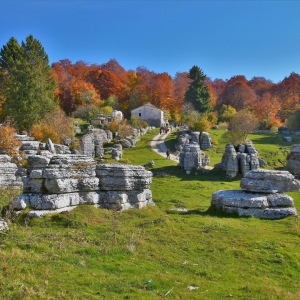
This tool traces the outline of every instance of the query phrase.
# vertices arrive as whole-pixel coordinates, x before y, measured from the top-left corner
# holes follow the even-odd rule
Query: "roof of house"
[[[149,107],[160,110],[162,110],[158,108],[149,102],[147,102],[147,103],[140,107],[133,109],[132,111],[139,109],[142,107],[146,106]]]

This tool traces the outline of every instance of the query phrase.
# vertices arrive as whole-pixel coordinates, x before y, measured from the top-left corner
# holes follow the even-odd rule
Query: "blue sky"
[[[194,65],[198,65],[209,77],[227,79],[235,75],[245,75],[249,80],[254,76],[263,76],[277,83],[292,72],[300,73],[300,1],[294,1],[142,1],[63,0],[1,0],[0,37],[0,48],[13,36],[20,42],[30,34],[41,41],[52,62],[67,58],[74,62],[78,60],[101,64],[114,57],[125,69],[135,69],[139,66],[146,66],[149,70],[157,72],[168,72],[173,77],[177,71],[187,71]]]

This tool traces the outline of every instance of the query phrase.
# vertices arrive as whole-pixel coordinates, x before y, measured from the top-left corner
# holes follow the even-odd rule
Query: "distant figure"
[[[176,159],[179,160],[179,151],[177,149],[176,154]]]
[[[165,134],[167,134],[168,130],[168,128],[166,126],[165,128],[164,131],[165,129]]]
[[[170,152],[168,148],[166,154],[167,155],[166,159],[170,159]]]
[[[160,133],[161,135],[164,131],[164,127],[160,127]]]

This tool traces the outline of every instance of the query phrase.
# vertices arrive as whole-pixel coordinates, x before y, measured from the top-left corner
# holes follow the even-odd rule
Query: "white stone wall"
[[[162,122],[163,124],[164,120],[164,115],[163,111],[154,107],[149,106],[145,105],[136,109],[131,112],[131,116],[135,116],[134,115],[139,117],[143,120],[147,122],[149,126],[161,127],[160,126]]]

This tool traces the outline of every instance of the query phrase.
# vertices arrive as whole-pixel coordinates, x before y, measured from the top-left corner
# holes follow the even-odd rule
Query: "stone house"
[[[153,126],[158,127],[165,123],[164,116],[164,111],[156,107],[150,103],[146,103],[146,104],[131,111],[131,116],[136,116],[147,122],[149,126]]]
[[[90,124],[95,125],[106,125],[110,124],[113,120],[113,117],[108,115],[101,114],[97,114],[94,119],[92,119],[90,120]]]

